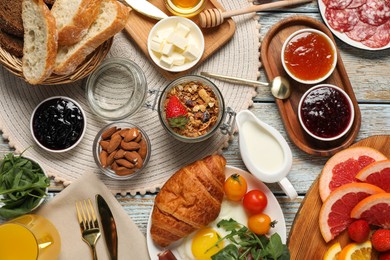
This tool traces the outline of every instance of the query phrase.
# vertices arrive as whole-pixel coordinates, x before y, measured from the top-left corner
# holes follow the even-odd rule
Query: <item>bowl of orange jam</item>
[[[321,82],[328,78],[333,72],[337,63],[337,51],[334,42],[324,33],[318,30],[308,28],[299,30],[290,35],[285,41],[282,48],[281,57],[282,64],[284,69],[291,78],[301,83],[308,84],[316,84]]]

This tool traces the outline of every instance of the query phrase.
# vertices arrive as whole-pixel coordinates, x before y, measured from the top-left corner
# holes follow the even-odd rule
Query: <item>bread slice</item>
[[[130,8],[129,8],[115,0],[103,0],[101,4],[99,13],[96,19],[89,29],[86,35],[76,44],[69,46],[60,46],[57,54],[54,71],[57,75],[67,75],[73,72],[77,67],[91,53],[99,46],[107,40],[123,29],[128,19],[130,12]]]
[[[21,57],[23,56],[23,39],[7,33],[0,30],[0,46],[8,52],[13,55],[20,58]]]
[[[95,20],[98,14],[102,0],[57,0],[53,5],[51,11],[56,20],[56,24],[58,32],[58,45],[71,45],[77,43],[87,32],[89,27]]]
[[[0,0],[0,29],[4,32],[20,37],[23,37],[24,32],[23,28],[22,15],[22,0]]]
[[[34,84],[39,84],[48,77],[49,77],[52,72],[57,51],[57,32],[55,22],[55,20],[47,6],[43,0],[23,0],[22,7],[22,15],[24,30],[24,40],[22,64],[23,74],[27,82]]]

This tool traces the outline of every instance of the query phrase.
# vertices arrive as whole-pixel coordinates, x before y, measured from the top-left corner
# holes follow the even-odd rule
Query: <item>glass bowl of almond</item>
[[[92,150],[94,159],[98,167],[104,174],[113,179],[122,180],[130,179],[140,173],[146,166],[150,158],[151,152],[151,143],[145,131],[140,127],[138,125],[122,121],[118,121],[107,125],[100,130],[95,137]]]
[[[166,130],[170,134],[175,138],[181,141],[189,143],[201,142],[209,138],[219,130],[221,125],[224,120],[226,112],[223,96],[217,86],[212,82],[206,78],[196,75],[187,75],[176,79],[169,83],[162,92],[159,98],[158,104],[159,116],[162,125]]]

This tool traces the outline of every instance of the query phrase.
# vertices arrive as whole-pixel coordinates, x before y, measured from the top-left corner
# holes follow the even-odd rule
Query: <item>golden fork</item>
[[[82,235],[82,239],[89,245],[92,251],[93,257],[94,260],[97,260],[96,248],[96,244],[101,234],[96,216],[94,208],[90,199],[76,202],[76,206],[77,214],[78,219]]]

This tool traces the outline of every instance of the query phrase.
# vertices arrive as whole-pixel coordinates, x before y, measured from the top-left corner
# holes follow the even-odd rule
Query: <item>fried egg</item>
[[[229,244],[229,241],[225,240],[221,242],[216,246],[213,247],[218,240],[228,234],[224,229],[216,227],[218,222],[223,219],[227,220],[231,218],[240,223],[246,226],[248,218],[243,208],[242,203],[230,201],[223,199],[220,213],[216,220],[209,224],[208,226],[194,232],[182,240],[182,241],[174,250],[179,259],[188,260],[196,259],[197,260],[206,260],[211,259],[211,256],[215,254]]]

